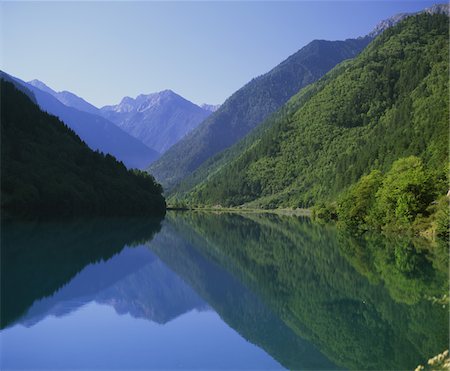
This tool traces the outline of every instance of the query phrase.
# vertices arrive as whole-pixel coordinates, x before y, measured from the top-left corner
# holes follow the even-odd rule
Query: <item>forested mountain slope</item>
[[[17,216],[50,214],[107,215],[165,214],[165,201],[161,194],[162,189],[149,174],[128,170],[112,156],[93,151],[69,128],[56,117],[42,111],[26,94],[19,90],[10,82],[0,79],[1,85],[1,204],[3,216]]]
[[[310,43],[269,72],[251,81],[232,95],[220,108],[169,150],[158,160],[150,166],[149,170],[163,185],[166,192],[170,190],[185,177],[189,175],[210,157],[232,145],[242,138],[271,114],[282,106],[285,102],[302,88],[318,79],[341,61],[355,56],[371,41],[370,37],[355,39],[351,39],[344,41],[332,41],[316,40]]]
[[[267,129],[246,143],[246,149],[240,156],[224,166],[206,182],[197,186],[188,198],[191,203],[231,205],[237,205],[252,202],[256,205],[266,207],[288,206],[299,207],[309,206],[320,200],[331,199],[372,169],[387,170],[397,158],[414,155],[421,157],[427,167],[443,173],[448,159],[448,63],[449,53],[448,16],[423,14],[410,17],[382,34],[354,60],[342,63],[318,82],[302,90],[264,124]]]

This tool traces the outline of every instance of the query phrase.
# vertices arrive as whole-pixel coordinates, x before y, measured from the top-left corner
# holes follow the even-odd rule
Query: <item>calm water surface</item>
[[[187,212],[181,213],[169,212],[164,220],[122,219],[103,219],[51,222],[11,222],[2,224],[0,365],[2,369],[265,369],[411,369],[448,347],[448,306],[442,297],[448,290],[446,247],[431,248],[408,240],[389,240],[380,236],[371,236],[358,240],[339,232],[331,226],[322,226],[302,218],[265,215],[237,215]]]

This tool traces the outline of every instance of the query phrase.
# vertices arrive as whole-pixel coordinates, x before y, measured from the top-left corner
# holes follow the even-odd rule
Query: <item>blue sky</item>
[[[235,91],[253,78],[266,72],[313,39],[339,40],[367,34],[379,21],[397,13],[417,11],[431,5],[436,1],[314,1],[266,2],[246,1],[221,2],[215,1],[191,2],[86,2],[37,2],[6,1],[0,2],[1,69],[24,80],[40,79],[56,90],[69,90],[98,106],[117,103],[123,97],[171,89],[195,103],[221,103]]]

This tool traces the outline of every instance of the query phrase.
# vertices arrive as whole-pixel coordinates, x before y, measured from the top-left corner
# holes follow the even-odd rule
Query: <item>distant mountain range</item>
[[[149,94],[141,94],[135,98],[124,97],[118,105],[108,105],[99,109],[82,98],[68,91],[56,92],[44,83],[38,80],[31,80],[28,84],[51,95],[65,105],[81,111],[102,117],[113,123],[127,133],[158,153],[156,157],[148,161],[148,157],[144,161],[148,165],[193,129],[220,106],[205,104],[201,108],[170,90]]]
[[[105,106],[100,109],[100,115],[115,123],[119,127],[151,148],[161,153],[165,152],[199,124],[212,113],[213,106],[207,105],[208,109],[202,108],[187,100],[170,90],[165,90],[160,92],[146,95],[142,94],[135,98],[125,97],[118,105]]]
[[[70,92],[66,91],[57,92],[55,91],[39,80],[35,79],[27,83],[43,91],[52,95],[62,103],[67,106],[72,107],[85,112],[97,115],[99,115],[99,109],[78,96]]]
[[[151,149],[119,128],[114,124],[102,117],[67,105],[61,102],[62,97],[68,98],[73,96],[66,92],[56,93],[42,83],[39,84],[36,80],[29,84],[17,78],[11,76],[3,72],[0,72],[0,77],[6,80],[14,83],[14,85],[24,87],[32,93],[37,103],[42,110],[56,116],[60,119],[69,127],[92,149],[111,154],[130,168],[143,168],[156,159],[159,155],[159,153]],[[81,105],[88,107],[89,103],[83,101],[82,99],[77,97],[69,100],[74,104]]]

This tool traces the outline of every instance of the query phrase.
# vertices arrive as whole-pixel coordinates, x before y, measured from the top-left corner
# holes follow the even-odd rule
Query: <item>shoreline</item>
[[[196,207],[188,208],[167,206],[166,211],[189,211],[202,212],[227,213],[246,214],[250,213],[257,214],[273,214],[289,216],[301,216],[312,217],[312,209],[268,209],[246,208],[220,207]]]

